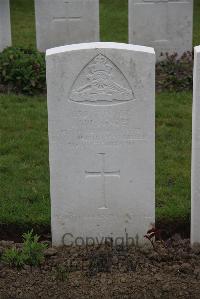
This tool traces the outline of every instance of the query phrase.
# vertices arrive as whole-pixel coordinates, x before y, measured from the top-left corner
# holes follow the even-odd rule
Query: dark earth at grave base
[[[88,247],[81,247],[49,248],[45,250],[45,262],[39,267],[24,266],[21,270],[15,268],[11,268],[0,262],[0,299],[15,298],[125,298],[200,298],[200,244],[196,244],[191,249],[189,239],[182,240],[179,235],[176,235],[168,241],[162,242],[157,241],[154,248],[146,246],[140,248],[136,247],[126,248],[112,248],[109,244],[97,247],[92,246]],[[8,247],[15,246],[20,248],[21,244],[10,241],[0,241],[0,255]],[[50,246],[50,241],[45,242]]]
[[[43,240],[47,240],[45,239],[51,240],[51,230],[50,225],[38,225],[28,224],[24,225],[10,224],[0,223],[0,240],[11,240],[15,242],[21,242],[22,240],[22,234],[25,232],[31,231],[33,229],[34,233],[40,235],[40,239]],[[162,233],[162,239],[166,239],[177,233],[178,233],[182,236],[181,237],[185,239],[190,237],[190,223],[191,221],[188,215],[188,218],[185,218],[181,220],[177,218],[171,221],[168,219],[160,221],[156,221],[155,225]]]

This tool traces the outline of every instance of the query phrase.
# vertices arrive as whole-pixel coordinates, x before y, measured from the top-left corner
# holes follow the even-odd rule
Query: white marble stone
[[[100,242],[103,237],[112,237],[116,242],[116,237],[124,237],[127,232],[129,237],[138,238],[140,243],[144,242],[144,235],[154,221],[154,204],[155,198],[154,191],[155,179],[154,142],[155,144],[154,127],[155,117],[154,113],[155,65],[155,54],[153,48],[113,43],[88,43],[55,48],[47,51],[46,59],[47,65],[48,113],[49,139],[50,171],[51,184],[52,236],[54,245],[62,245],[62,238],[65,233],[72,234],[73,238],[68,235],[65,242],[80,236],[85,239],[91,237]]]
[[[35,0],[36,35],[37,43],[37,47],[39,51],[44,51],[50,48],[64,45],[69,44],[85,42],[94,42],[99,41],[99,0]]]
[[[192,179],[191,184],[192,194],[191,221],[191,243],[200,242],[200,46],[195,48],[194,53],[194,84],[193,105],[193,109],[192,142]]]
[[[10,9],[9,0],[0,0],[0,51],[4,51],[2,50],[11,45],[11,33],[10,14]]]
[[[129,43],[138,44],[155,48],[157,60],[162,60],[161,53],[165,54],[167,53],[171,54],[178,53],[179,57],[186,51],[192,51],[192,38],[193,16],[193,0],[129,0]]]

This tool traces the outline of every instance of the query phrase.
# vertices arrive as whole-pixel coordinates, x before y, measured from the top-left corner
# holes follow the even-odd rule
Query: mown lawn
[[[192,95],[188,92],[186,93],[183,92],[179,93],[164,93],[157,95],[156,102],[156,203],[158,220],[165,220],[178,219],[182,222],[184,219],[188,219],[190,212],[190,190],[191,146],[191,121]]]
[[[48,163],[47,111],[46,108],[46,99],[42,97],[31,97],[11,95],[0,95],[0,112],[1,110],[0,125],[2,132],[2,136],[0,146],[0,171],[1,175],[0,202],[0,222],[11,223],[50,224],[49,174]],[[164,93],[157,96],[156,117],[156,193],[157,219],[176,219],[183,220],[188,217],[190,210],[190,155],[191,133],[191,93],[181,93],[177,94],[173,93]]]
[[[35,20],[34,5],[34,1],[32,0],[10,0],[11,14],[12,39],[13,45],[14,46],[16,46],[28,48],[35,48],[36,44],[35,27]]]
[[[1,130],[0,151],[0,223],[29,224],[30,226],[36,224],[50,224],[49,171],[48,164],[47,110],[46,109],[46,97],[31,97],[11,95],[0,95],[0,126]],[[177,221],[187,219],[190,213],[190,181],[191,137],[191,113],[192,93],[164,93],[157,95],[156,108],[156,208],[157,220],[173,219]],[[101,0],[101,40],[106,41],[112,41],[127,42],[128,14],[127,0]],[[35,47],[34,9],[33,0],[11,0],[13,45],[27,47]],[[194,45],[200,44],[200,1],[196,0],[195,4],[194,35]]]
[[[0,122],[0,126],[2,133],[0,145],[0,172],[1,176],[0,183],[0,222],[7,223],[47,223],[49,220],[49,181],[48,158],[47,116],[46,101],[43,97],[30,97],[10,95],[0,95],[0,109],[1,113]]]

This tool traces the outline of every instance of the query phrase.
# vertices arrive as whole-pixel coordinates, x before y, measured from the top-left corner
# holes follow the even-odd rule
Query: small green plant
[[[33,230],[29,231],[31,232],[25,233],[23,235],[23,248],[22,252],[25,258],[25,263],[31,266],[37,266],[41,264],[44,260],[44,252],[43,254],[44,248],[45,250],[47,246],[48,245],[37,242],[39,241],[39,236],[37,235],[33,235]]]
[[[67,269],[63,266],[62,265],[58,265],[55,270],[55,276],[56,280],[65,281],[68,279],[69,273]]]
[[[18,269],[21,268],[25,265],[25,261],[23,253],[18,249],[14,247],[7,249],[3,255],[2,256],[2,261],[3,261],[11,267],[17,267]]]
[[[33,234],[33,230],[30,231],[30,232],[23,234],[23,246],[21,250],[17,249],[14,247],[10,249],[7,249],[3,255],[2,258],[3,261],[11,266],[13,266],[19,268],[23,267],[26,263],[26,265],[35,266],[39,266],[44,260],[44,248],[45,250],[47,246],[48,245],[37,242],[39,241],[39,236]]]

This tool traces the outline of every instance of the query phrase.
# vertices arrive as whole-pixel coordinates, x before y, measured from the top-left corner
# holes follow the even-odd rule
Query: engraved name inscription
[[[59,135],[58,133],[53,137],[57,138],[58,136],[62,136],[62,140],[66,143],[71,146],[78,146],[99,145],[108,145],[108,146],[129,144],[130,145],[135,144],[135,142],[141,141],[145,141],[146,137],[143,132],[141,128],[136,128],[129,131],[120,132],[118,133],[110,131],[106,132],[107,131],[97,132],[84,132],[80,130],[67,129],[61,131]]]
[[[133,110],[127,109],[127,106],[120,107],[120,109],[114,113],[110,110],[106,108],[104,111],[96,109],[95,111],[88,111],[87,107],[83,106],[79,106],[82,108],[79,110],[75,109],[74,111],[71,111],[71,120],[70,125],[55,132],[54,138],[59,138],[69,145],[72,146],[102,145],[129,145],[134,144],[138,141],[145,141],[146,137],[146,130],[141,123],[135,122],[136,115]]]
[[[79,74],[74,83],[70,92],[69,99],[74,102],[86,104],[97,105],[103,105],[116,104],[130,101],[135,100],[134,94],[127,80],[123,74],[115,64],[109,59],[102,54],[98,54],[95,58],[90,61],[82,70]]]

